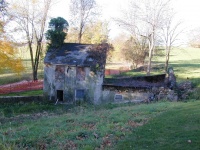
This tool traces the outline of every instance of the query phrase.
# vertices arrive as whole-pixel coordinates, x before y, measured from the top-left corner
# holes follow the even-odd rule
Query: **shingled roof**
[[[97,45],[89,44],[68,43],[64,43],[62,47],[58,48],[50,48],[46,54],[45,58],[44,59],[44,63],[53,64],[58,64],[74,66],[93,66],[97,64],[97,63],[100,65],[105,65],[106,55],[106,53],[108,49],[108,44],[101,44]],[[99,57],[103,57],[103,61],[100,62],[99,59],[100,61]],[[103,55],[98,55],[98,53]]]
[[[103,86],[106,87],[116,87],[133,88],[145,88],[160,87],[165,85],[165,74],[159,74],[161,75],[144,76],[132,77],[116,78],[105,78]]]

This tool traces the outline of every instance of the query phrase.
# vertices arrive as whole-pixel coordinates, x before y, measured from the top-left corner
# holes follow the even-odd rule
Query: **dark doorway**
[[[57,90],[57,100],[59,101],[63,101],[63,90]]]

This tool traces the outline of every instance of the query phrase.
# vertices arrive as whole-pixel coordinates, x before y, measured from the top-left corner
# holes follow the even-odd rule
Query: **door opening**
[[[59,101],[63,101],[63,90],[57,90],[57,100]]]

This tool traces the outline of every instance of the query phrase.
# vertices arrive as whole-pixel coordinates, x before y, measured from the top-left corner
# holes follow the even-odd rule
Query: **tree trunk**
[[[37,70],[34,70],[33,75],[33,81],[37,81],[38,79],[37,77],[38,73],[37,75]]]
[[[33,58],[33,54],[32,45],[33,44],[29,43],[29,46],[31,58],[32,69],[32,73],[33,81],[37,81],[38,79],[37,75],[38,77],[38,67],[39,63],[40,53],[42,49],[42,47],[41,42],[37,42],[37,46],[36,51],[35,58]]]
[[[82,35],[81,32],[79,32],[78,37],[78,43],[82,43],[81,42]]]
[[[150,75],[151,69],[152,58],[154,47],[154,29],[151,35],[149,35],[149,59],[147,69],[147,75]]]
[[[82,35],[83,29],[82,20],[80,24],[80,29],[78,35],[78,42],[81,43]]]
[[[168,46],[166,49],[166,55],[165,68],[165,73],[169,72],[168,71],[169,57],[170,52],[170,48]]]
[[[151,69],[151,65],[152,57],[153,49],[150,49],[149,52],[149,57],[147,69],[147,75],[150,75]]]

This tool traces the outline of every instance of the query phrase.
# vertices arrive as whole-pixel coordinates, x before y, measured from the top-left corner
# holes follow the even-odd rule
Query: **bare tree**
[[[114,19],[118,22],[118,23],[128,31],[135,37],[140,41],[143,41],[140,39],[146,38],[148,41],[149,56],[147,70],[147,74],[150,74],[151,70],[151,64],[152,60],[153,52],[155,48],[156,44],[155,45],[158,35],[158,31],[163,25],[163,20],[164,20],[166,16],[166,12],[167,12],[169,8],[169,4],[170,0],[141,0],[139,1],[135,0],[130,2],[128,10],[123,10],[124,14],[123,18]]]
[[[200,48],[200,28],[198,27],[199,28],[192,29],[189,34],[189,42],[190,46],[191,46],[195,48]]]
[[[178,38],[179,37],[182,32],[183,34],[183,28],[181,28],[182,23],[181,21],[175,22],[174,16],[175,18],[175,14],[176,13],[172,12],[167,15],[169,17],[167,18],[166,18],[165,22],[161,29],[161,38],[163,39],[163,43],[165,48],[165,71],[167,74],[168,69],[170,54],[172,47],[177,42]]]
[[[73,26],[75,26],[78,31],[78,42],[81,43],[82,35],[84,34],[85,28],[86,27],[88,23],[92,22],[97,15],[96,7],[97,7],[95,0],[71,0],[70,8],[71,14],[72,19],[71,20]]]
[[[15,22],[17,23],[17,27],[18,31],[22,34],[23,32],[25,42],[28,44],[30,54],[31,58],[32,69],[33,81],[37,80],[38,66],[40,58],[40,55],[43,48],[43,46],[42,42],[43,42],[46,23],[48,16],[47,17],[52,1],[50,0],[21,0],[20,3],[17,1],[12,1],[11,6],[11,14],[14,18]]]

